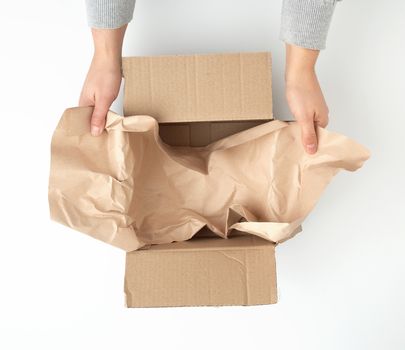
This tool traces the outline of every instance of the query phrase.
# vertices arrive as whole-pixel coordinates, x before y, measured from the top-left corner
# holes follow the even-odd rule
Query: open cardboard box
[[[123,57],[123,75],[125,80],[124,115],[152,115],[159,123],[159,134],[165,143],[175,146],[204,146],[212,142],[265,122],[272,120],[271,56],[269,52],[156,56],[146,57]],[[204,228],[188,241],[148,246],[126,254],[125,283],[126,305],[130,307],[248,305],[277,303],[275,251],[276,243],[235,230],[225,239]]]
[[[274,253],[275,245],[293,237],[331,179],[341,169],[355,171],[369,158],[369,151],[351,139],[320,127],[316,128],[319,144],[317,153],[309,156],[301,145],[301,130],[297,123],[272,120],[271,79],[270,54],[265,52],[232,54],[140,57],[123,58],[125,85],[124,117],[111,111],[107,113],[105,131],[98,137],[90,136],[89,127],[94,107],[74,107],[65,110],[52,137],[51,148],[51,166],[48,195],[51,219],[127,251],[125,289],[128,307],[212,305],[247,305],[275,303],[277,299]]]

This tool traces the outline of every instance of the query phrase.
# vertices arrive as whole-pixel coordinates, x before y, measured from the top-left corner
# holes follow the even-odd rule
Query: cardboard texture
[[[167,244],[154,245],[148,250],[139,250],[127,253],[125,281],[126,306],[131,307],[182,306],[217,305],[248,305],[271,304],[276,303],[277,297],[275,256],[274,252],[275,244],[252,235],[233,235],[228,240],[212,237],[201,237],[197,235],[192,240]]]
[[[238,120],[264,119],[268,120],[272,118],[271,56],[269,52],[258,52],[256,53],[241,53],[157,56],[145,57],[124,57],[122,63],[125,82],[124,97],[125,101],[124,110],[124,116],[147,114],[154,117],[159,123],[168,122]]]
[[[124,58],[125,95],[124,112],[136,114],[123,117],[109,110],[105,131],[96,139],[89,134],[89,123],[93,107],[71,108],[65,111],[53,135],[49,189],[49,200],[52,219],[127,251],[125,289],[128,307],[207,305],[250,305],[275,303],[277,299],[274,247],[298,233],[302,223],[333,176],[341,169],[353,171],[361,167],[370,154],[366,149],[349,138],[318,127],[319,149],[315,155],[306,155],[301,144],[300,127],[294,122],[272,121],[271,105],[265,101],[271,92],[270,53],[140,57]],[[204,83],[206,75],[209,81],[219,79],[220,91],[230,91],[239,85],[238,105],[224,93],[210,103],[210,84]],[[211,237],[200,237],[204,230],[211,231]],[[257,102],[252,94],[253,79]]]

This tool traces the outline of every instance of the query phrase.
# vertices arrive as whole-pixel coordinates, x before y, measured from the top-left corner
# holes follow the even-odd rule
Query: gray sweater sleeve
[[[306,48],[320,50],[325,48],[327,35],[334,10],[337,1],[342,0],[283,0],[281,22],[280,39],[287,43]]]
[[[87,21],[89,26],[93,28],[106,29],[111,29],[118,28],[128,23],[132,20],[135,6],[135,0],[85,0],[87,13]]]
[[[284,41],[295,45],[312,49],[321,49],[325,48],[327,34],[336,2],[341,0],[283,0],[281,24],[280,39]],[[109,29],[118,28],[128,23],[132,20],[134,11],[135,0],[85,0],[86,5],[88,25],[93,28],[98,28]]]

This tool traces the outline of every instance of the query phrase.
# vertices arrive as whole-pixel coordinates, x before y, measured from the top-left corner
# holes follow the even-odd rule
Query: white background
[[[279,304],[270,306],[250,307],[138,309],[125,309],[123,292],[124,256],[123,252],[49,220],[47,193],[51,134],[64,109],[76,105],[92,54],[92,43],[83,1],[3,1],[0,11],[0,75],[1,125],[0,148],[1,155],[0,329],[0,349],[125,349],[129,348],[194,349],[306,349],[405,350],[405,112],[405,2],[401,0],[382,1],[346,0],[337,5],[325,51],[321,54],[317,69],[331,113],[330,129],[350,136],[370,149],[372,157],[359,172],[338,174],[304,224],[304,232],[277,247]],[[133,21],[128,28],[124,51],[124,55],[225,52],[271,50],[273,54],[275,114],[276,118],[290,118],[283,94],[284,45],[278,39],[281,1],[259,0],[138,0]],[[120,113],[118,102],[114,109]]]

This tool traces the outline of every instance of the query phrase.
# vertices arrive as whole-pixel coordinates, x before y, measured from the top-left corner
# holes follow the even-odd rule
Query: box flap
[[[227,239],[216,237],[195,237],[187,241],[156,245],[151,246],[150,249],[134,251],[127,254],[126,259],[125,288],[127,307],[197,306],[246,305],[272,304],[277,302],[275,251],[276,244],[251,235],[242,234],[231,236]]]
[[[270,52],[248,52],[244,53],[234,53],[154,56],[144,57],[124,57],[122,63],[125,82],[124,95],[124,116],[145,114],[153,116],[160,122],[217,121],[230,120],[269,120],[273,118],[272,109],[271,62]]]

